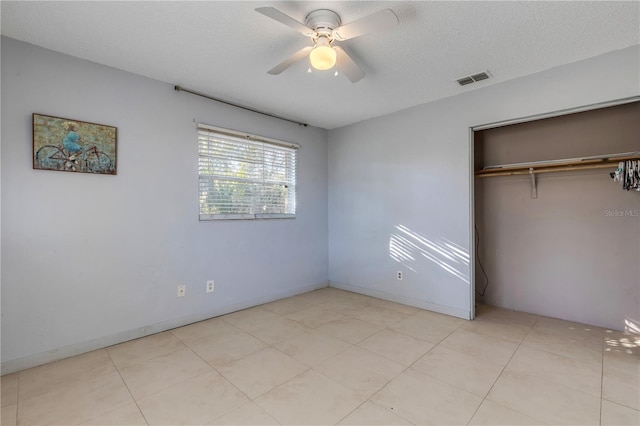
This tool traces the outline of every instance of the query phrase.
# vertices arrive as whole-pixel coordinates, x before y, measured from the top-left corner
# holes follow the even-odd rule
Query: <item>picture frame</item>
[[[99,174],[117,175],[117,127],[93,123],[78,120],[33,113],[32,121],[33,127],[33,169]]]

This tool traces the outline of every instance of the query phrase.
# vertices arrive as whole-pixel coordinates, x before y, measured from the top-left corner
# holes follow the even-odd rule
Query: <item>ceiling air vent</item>
[[[456,81],[462,86],[476,82],[470,77],[466,77],[458,80]]]
[[[459,79],[456,81],[462,86],[467,85],[476,82],[488,79],[490,76],[489,72],[487,71],[470,76]]]

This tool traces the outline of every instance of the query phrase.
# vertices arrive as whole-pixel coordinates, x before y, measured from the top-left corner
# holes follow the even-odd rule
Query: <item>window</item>
[[[288,143],[206,126],[198,125],[199,158],[199,220],[233,219],[294,218],[296,209],[296,155],[297,145]]]

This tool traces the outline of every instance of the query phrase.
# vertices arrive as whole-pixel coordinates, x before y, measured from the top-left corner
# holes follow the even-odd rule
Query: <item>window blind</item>
[[[296,145],[284,142],[260,139],[254,136],[229,133],[201,126],[198,129],[199,163],[199,220],[230,219],[288,218],[295,218],[296,202]]]

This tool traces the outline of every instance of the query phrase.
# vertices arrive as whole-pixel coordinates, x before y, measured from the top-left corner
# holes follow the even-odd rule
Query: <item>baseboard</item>
[[[241,310],[304,293],[329,286],[329,282],[325,282],[290,290],[272,295],[247,300],[207,312],[158,323],[86,341],[7,361],[1,364],[1,375],[8,374],[81,354],[150,335]]]
[[[377,298],[407,305],[447,315],[456,317],[467,320],[471,320],[471,312],[464,310],[415,299],[405,297],[391,294],[386,292],[371,289],[354,285],[329,281],[329,287],[336,288]]]

